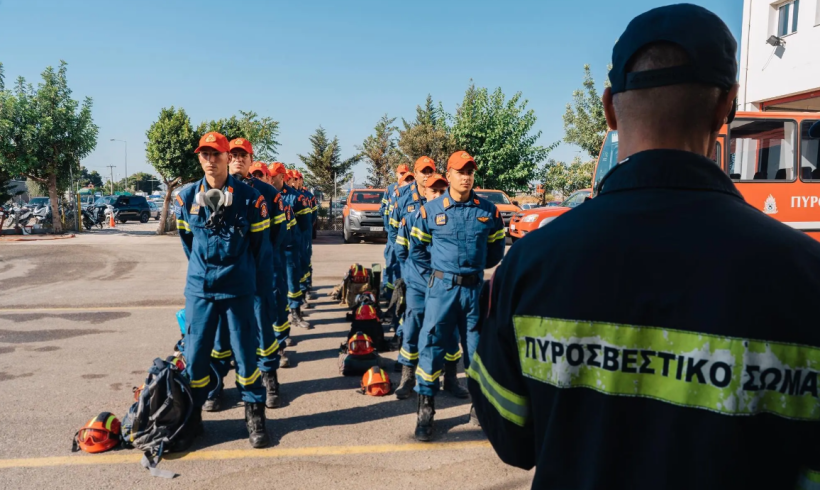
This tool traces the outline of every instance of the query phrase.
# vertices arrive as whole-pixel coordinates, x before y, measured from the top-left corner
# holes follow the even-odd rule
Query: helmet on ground
[[[348,345],[348,352],[353,355],[367,355],[374,352],[374,346],[371,338],[367,335],[361,332],[358,332],[349,338]]]
[[[375,308],[372,304],[363,304],[357,308],[355,316],[355,320],[362,321],[378,320],[378,315]]]
[[[352,264],[349,270],[349,274],[350,280],[354,283],[365,283],[369,282],[368,272],[362,265],[358,264]]]
[[[379,367],[375,366],[369,369],[362,377],[361,386],[363,393],[372,396],[384,396],[389,394],[391,390],[391,384],[387,373]]]
[[[369,304],[374,306],[376,303],[376,299],[374,294],[370,291],[366,291],[357,295],[355,299],[355,303],[361,305]]]
[[[120,443],[121,439],[121,422],[112,414],[108,412],[103,412],[91,420],[81,429],[75,435],[74,446],[73,450],[77,451],[77,447],[88,453],[97,453],[106,451],[112,449]]]

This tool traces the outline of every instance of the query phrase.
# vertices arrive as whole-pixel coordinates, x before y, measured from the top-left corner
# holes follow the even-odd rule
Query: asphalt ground
[[[299,344],[290,349],[293,368],[280,370],[284,407],[267,411],[271,448],[254,451],[247,441],[243,409],[231,375],[226,379],[228,410],[204,414],[206,432],[188,453],[168,456],[159,467],[179,473],[174,480],[154,478],[138,464],[141,456],[136,450],[116,450],[97,455],[70,452],[72,435],[99,412],[110,411],[122,419],[133,400],[132,387],[140,386],[153,359],[170,355],[180,333],[173,313],[184,305],[183,292],[187,262],[176,236],[155,236],[156,221],[147,224],[131,223],[62,240],[0,243],[0,488],[224,488],[229,487],[355,489],[367,488],[506,489],[529,488],[533,473],[506,466],[493,453],[480,429],[469,424],[469,402],[443,394],[437,400],[437,440],[429,445],[414,442],[416,400],[358,395],[359,379],[338,374],[338,349],[350,324],[344,320],[345,309],[326,296],[352,263],[382,263],[383,243],[342,244],[341,237],[321,235],[314,244],[314,286],[320,296],[308,318],[316,329],[292,332]],[[396,352],[385,356],[395,360]]]

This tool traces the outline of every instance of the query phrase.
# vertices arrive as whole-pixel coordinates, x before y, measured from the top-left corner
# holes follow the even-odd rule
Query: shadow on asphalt
[[[292,351],[288,351],[289,359],[293,367],[297,367],[302,362],[307,362],[335,358],[339,356],[339,351],[338,347],[333,349],[329,349],[312,351],[301,353]]]

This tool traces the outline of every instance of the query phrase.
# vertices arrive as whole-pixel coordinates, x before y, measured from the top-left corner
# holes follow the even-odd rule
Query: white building
[[[789,0],[772,2],[768,0],[744,0],[739,81],[740,89],[738,100],[740,110],[753,111],[783,110],[796,111],[820,111],[820,0]]]

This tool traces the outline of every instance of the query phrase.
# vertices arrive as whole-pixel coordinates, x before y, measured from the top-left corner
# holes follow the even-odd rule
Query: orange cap
[[[248,154],[253,154],[252,146],[250,142],[246,139],[242,138],[236,138],[230,142],[229,149],[231,150],[239,148],[245,150]]]
[[[303,175],[300,171],[296,170],[294,170],[294,176],[299,179],[303,179]]]
[[[223,135],[217,132],[208,132],[200,138],[199,146],[195,149],[194,153],[198,153],[205,148],[210,148],[220,152],[229,152],[229,144],[227,138]]]
[[[449,186],[449,182],[441,174],[435,173],[428,177],[426,183],[426,187],[431,188],[440,183],[445,186]]]
[[[426,156],[423,156],[416,160],[414,167],[414,171],[420,171],[426,168],[430,168],[435,171],[436,169],[435,162],[431,158]]]
[[[255,161],[251,166],[249,170],[249,171],[252,175],[254,171],[260,171],[264,176],[270,175],[270,173],[266,164],[262,162],[258,161]]]
[[[414,174],[409,172],[405,174],[404,174],[399,181],[401,183],[405,182],[414,181],[415,179]]]
[[[466,167],[471,165],[475,168],[478,168],[472,156],[465,151],[458,151],[453,154],[449,157],[448,162],[447,169],[453,169],[460,170]]]
[[[286,175],[287,179],[291,179],[295,178],[295,171],[291,169],[288,169]]]
[[[282,162],[274,162],[269,166],[270,176],[283,175],[287,175],[287,170]]]
[[[405,164],[400,164],[397,168],[396,172],[397,171],[399,173],[405,173],[409,172],[409,167]]]

